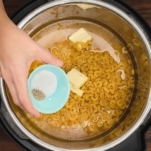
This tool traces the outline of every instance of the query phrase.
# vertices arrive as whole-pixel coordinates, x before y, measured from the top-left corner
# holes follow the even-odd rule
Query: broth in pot
[[[41,45],[49,50],[52,54],[60,59],[64,62],[62,69],[67,73],[74,68],[81,72],[83,74],[88,77],[88,80],[81,88],[83,95],[79,96],[71,91],[69,100],[63,109],[62,109],[56,113],[48,115],[42,114],[40,119],[31,119],[38,126],[42,121],[52,130],[55,136],[62,137],[68,139],[83,139],[86,137],[97,135],[105,131],[110,129],[121,117],[125,111],[128,107],[133,93],[134,83],[134,72],[132,64],[128,51],[121,41],[114,35],[108,30],[104,27],[93,23],[76,20],[67,20],[65,21],[61,21],[58,23],[52,24],[44,28],[34,35],[33,34],[33,39]],[[80,28],[85,28],[92,38],[92,41],[88,41],[87,43],[73,43],[67,38],[72,34]],[[37,67],[43,63],[35,60],[31,66],[29,74]]]

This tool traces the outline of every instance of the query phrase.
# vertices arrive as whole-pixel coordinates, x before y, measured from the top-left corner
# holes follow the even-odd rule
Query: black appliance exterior
[[[27,151],[48,151],[48,150],[39,146],[29,139],[26,135],[22,133],[12,120],[3,103],[1,99],[0,100],[0,123],[3,128],[8,135],[22,148]],[[107,151],[142,151],[146,150],[145,135],[146,132],[149,128],[151,124],[151,120],[149,117],[151,116],[149,116],[147,121],[134,132],[130,137],[120,144],[109,150]],[[116,6],[123,10],[132,17],[139,22],[146,32],[151,41],[151,29],[149,26],[140,15],[129,6],[122,1],[120,0],[102,0],[104,1],[111,4]],[[17,10],[11,17],[12,21],[16,24],[30,12],[40,6],[46,3],[51,0],[31,0]]]

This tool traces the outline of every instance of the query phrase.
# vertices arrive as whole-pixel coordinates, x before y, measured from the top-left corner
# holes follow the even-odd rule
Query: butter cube
[[[69,40],[73,42],[73,43],[80,42],[86,43],[88,41],[92,40],[91,34],[90,36],[87,32],[87,31],[82,28],[81,28],[78,30],[69,37]]]
[[[84,10],[91,8],[100,8],[96,6],[95,5],[85,4],[77,4],[77,6],[78,6]]]
[[[74,68],[70,70],[67,74],[67,76],[69,80],[72,84],[78,88],[82,87],[84,84],[88,79],[89,78]]]
[[[83,91],[75,86],[71,83],[70,84],[70,88],[72,92],[77,94],[77,95],[81,97],[83,95]]]

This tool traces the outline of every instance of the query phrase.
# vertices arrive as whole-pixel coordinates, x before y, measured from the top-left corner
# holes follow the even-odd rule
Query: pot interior
[[[35,136],[41,140],[53,146],[68,149],[85,149],[99,147],[109,143],[120,137],[124,134],[138,121],[144,110],[149,96],[150,74],[150,63],[148,51],[142,39],[135,29],[124,19],[121,16],[107,8],[93,5],[87,5],[76,3],[71,3],[52,7],[41,12],[28,22],[22,29],[39,44],[64,61],[64,66],[62,67],[66,73],[74,67],[84,74],[89,77],[89,81],[81,88],[84,92],[83,97],[79,97],[75,94],[71,92],[69,100],[63,109],[52,115],[43,115],[38,119],[32,117],[14,105],[10,94],[7,88],[6,92],[13,111],[23,126]],[[91,45],[81,51],[77,51],[75,47],[68,42],[68,38],[72,33],[81,28],[86,29],[93,38]],[[29,74],[38,66],[44,64],[39,61],[35,61],[30,67]]]

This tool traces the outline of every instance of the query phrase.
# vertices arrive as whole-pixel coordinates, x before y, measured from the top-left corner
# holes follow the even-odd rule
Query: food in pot
[[[81,28],[78,30],[70,36],[69,35],[69,40],[73,42],[74,43],[80,42],[83,43],[87,43],[87,42],[92,40],[92,38],[87,32],[87,31],[82,28]]]
[[[72,84],[78,88],[81,88],[85,83],[88,79],[88,77],[78,71],[77,69],[73,68],[67,73],[67,76],[69,80]]]
[[[81,97],[83,95],[83,91],[71,83],[70,84],[70,90],[74,93],[75,93],[79,96]]]
[[[83,74],[76,69],[74,68],[72,68],[67,74],[68,79],[69,79],[71,90],[72,92],[78,94],[76,95],[82,96],[83,95],[83,91],[79,89],[85,84],[85,83],[88,79],[88,77]]]
[[[89,135],[94,135],[103,132],[108,129],[112,127],[121,117],[127,108],[129,104],[130,99],[132,95],[134,86],[134,72],[131,61],[127,53],[125,53],[126,49],[125,48],[123,53],[123,45],[117,42],[112,45],[115,51],[116,57],[111,55],[111,53],[107,50],[102,52],[99,48],[95,47],[92,43],[94,40],[86,42],[87,43],[79,42],[74,43],[67,39],[66,40],[54,43],[54,46],[48,48],[52,54],[59,58],[64,61],[64,66],[61,68],[67,73],[74,68],[87,77],[89,78],[81,88],[82,92],[71,92],[70,97],[65,107],[56,113],[48,115],[42,114],[41,119],[45,120],[50,127],[54,129],[63,130],[71,128],[74,129],[82,129]],[[32,65],[30,69],[30,73],[37,67],[42,64],[38,62],[40,61],[35,61]],[[120,61],[116,60],[119,56]]]
[[[108,3],[93,1],[97,7],[82,10],[75,3],[61,3],[64,5],[58,5],[61,1],[55,5],[43,5],[41,11],[37,10],[32,13],[19,24],[19,27],[23,29],[35,41],[44,48],[48,49],[62,59],[65,63],[63,67],[67,74],[72,68],[75,68],[83,74],[85,74],[90,79],[82,86],[83,95],[79,96],[75,93],[71,93],[70,99],[64,108],[58,113],[51,115],[43,115],[38,119],[34,118],[30,115],[14,105],[9,93],[7,93],[13,111],[12,115],[15,122],[27,136],[29,138],[39,145],[50,150],[103,150],[107,150],[117,145],[126,139],[141,125],[145,122],[150,109],[150,57],[149,52],[150,48],[148,36],[145,33],[141,25],[132,18]],[[73,44],[68,38],[81,28],[85,29],[91,36],[92,40],[86,43]],[[113,82],[116,86],[115,99],[109,90],[108,85]],[[95,79],[91,79],[94,75],[95,70],[101,71],[99,70],[102,69],[101,75],[98,79],[97,85]],[[92,98],[95,98],[95,93],[99,95],[99,100],[87,100],[86,95],[89,96],[91,88]],[[36,66],[41,64],[41,62],[37,61],[32,64],[31,73],[36,67]],[[80,120],[82,115],[85,117],[90,116],[90,113],[92,117],[82,123]],[[119,104],[125,104],[129,107],[121,109]],[[8,101],[3,97],[7,108],[9,109]],[[99,69],[93,69],[95,63],[99,65]],[[100,60],[96,62],[95,57],[95,56],[99,55]],[[92,70],[91,77],[88,70]],[[87,83],[90,84],[85,88],[84,88]],[[18,121],[16,118],[13,114],[17,115]],[[83,108],[87,106],[87,110]],[[135,78],[135,83],[134,80],[133,75]],[[106,87],[108,91],[105,91]],[[92,2],[89,0],[88,3]],[[77,58],[82,58],[81,60]],[[108,83],[106,84],[106,79]]]

